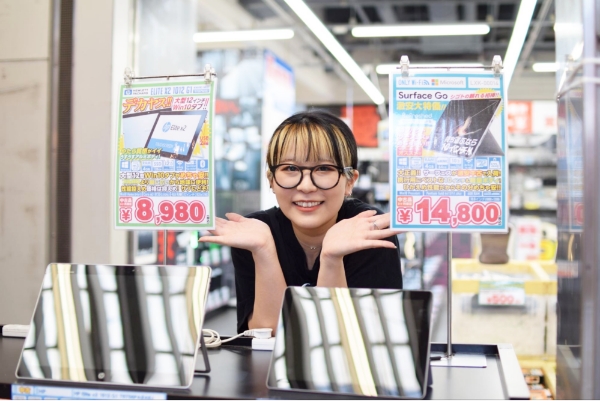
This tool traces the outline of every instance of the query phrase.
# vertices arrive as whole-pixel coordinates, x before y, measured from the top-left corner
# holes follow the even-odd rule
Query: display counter
[[[529,399],[529,392],[522,375],[515,353],[510,345],[465,345],[455,344],[452,349],[457,353],[486,355],[487,368],[435,367],[431,368],[433,384],[427,395],[427,399]],[[211,373],[196,377],[190,389],[178,392],[168,392],[168,399],[187,399],[194,398],[223,399],[308,398],[307,394],[271,392],[265,386],[271,352],[253,350],[248,347],[232,346],[208,350]],[[24,340],[19,338],[0,338],[0,398],[11,398],[11,385],[16,382],[15,370]],[[432,344],[432,352],[445,352],[446,344]],[[314,399],[324,399],[324,395],[318,394]]]

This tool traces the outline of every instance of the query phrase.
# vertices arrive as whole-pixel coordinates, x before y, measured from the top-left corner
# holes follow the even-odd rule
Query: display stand
[[[448,231],[447,238],[447,254],[448,258],[447,291],[447,338],[446,351],[439,360],[431,360],[431,366],[450,367],[462,367],[485,368],[487,367],[487,363],[486,356],[482,354],[475,354],[457,353],[453,352],[452,341],[452,270],[451,266],[452,260],[452,233]]]
[[[216,76],[215,70],[210,64],[206,64],[203,73],[197,74],[170,75],[134,77],[131,68],[126,68],[124,72],[124,85],[131,85],[133,80],[154,79],[164,79],[168,80],[171,78],[194,77],[202,77],[207,81],[212,81]],[[204,369],[196,369],[195,374],[205,374],[211,371],[210,365],[203,335],[201,335],[199,347],[203,355]],[[163,259],[162,261],[163,265],[167,265],[167,244],[168,230],[163,230]]]
[[[440,360],[431,360],[431,366],[450,367],[471,367],[486,368],[487,364],[485,355],[480,354],[458,353],[454,352],[452,345],[452,270],[451,266],[452,260],[452,232],[447,232],[447,250],[448,266],[446,298],[447,316],[447,338],[446,351],[443,353],[434,353],[433,355],[440,356]],[[491,66],[477,67],[459,67],[462,69],[477,69],[488,68],[493,70],[496,76],[501,75],[502,65],[502,58],[498,55],[494,55]],[[407,55],[402,55],[400,61],[400,70],[403,77],[408,77],[409,73],[410,62]],[[435,67],[433,68],[451,70],[453,67]],[[429,69],[433,67],[421,67]]]

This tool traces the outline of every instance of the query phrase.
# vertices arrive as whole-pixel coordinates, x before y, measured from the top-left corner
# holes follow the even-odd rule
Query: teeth
[[[305,207],[311,207],[319,205],[322,202],[295,202],[298,206]]]

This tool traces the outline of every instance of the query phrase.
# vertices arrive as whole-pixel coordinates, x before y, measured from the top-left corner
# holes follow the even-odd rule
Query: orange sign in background
[[[508,103],[507,124],[508,132],[512,134],[528,134],[532,133],[532,111],[531,102],[527,101],[509,101]]]
[[[509,101],[507,109],[507,127],[509,134],[552,134],[557,132],[557,107],[555,102],[551,101]]]
[[[363,147],[378,147],[377,126],[380,119],[376,106],[372,105],[358,105],[352,107],[352,129],[358,146]],[[348,114],[347,106],[341,107],[341,117],[347,118]]]

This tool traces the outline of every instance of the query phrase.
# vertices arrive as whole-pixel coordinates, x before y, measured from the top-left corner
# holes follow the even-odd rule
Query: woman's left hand
[[[324,238],[321,254],[322,259],[340,260],[346,255],[362,250],[372,248],[396,248],[395,244],[384,239],[402,232],[402,231],[389,229],[390,223],[390,213],[376,215],[376,210],[370,210],[360,213],[353,218],[345,219],[340,221],[330,228]]]

